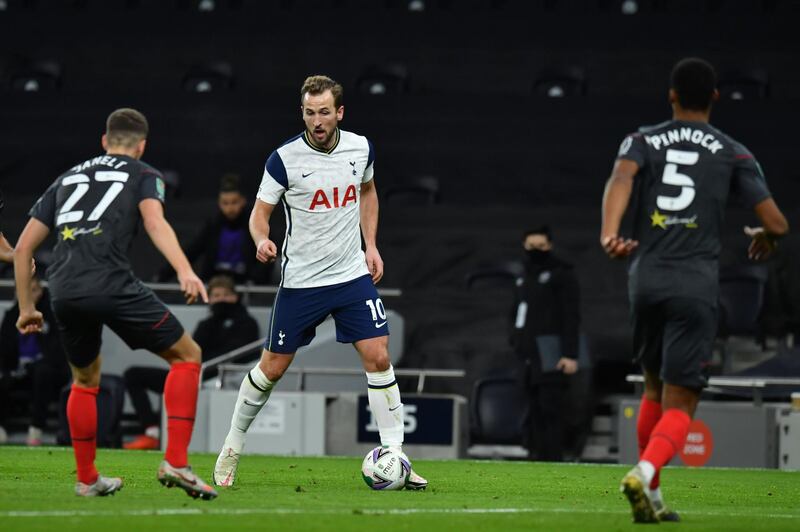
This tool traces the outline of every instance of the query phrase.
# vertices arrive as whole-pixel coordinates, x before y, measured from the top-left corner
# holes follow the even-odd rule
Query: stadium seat
[[[753,267],[722,274],[720,279],[719,304],[719,323],[718,336],[722,341],[720,348],[723,375],[731,373],[732,367],[732,353],[727,352],[727,340],[733,336],[739,336],[750,337],[755,339],[760,336],[759,320],[764,301],[764,292],[766,281],[766,273],[763,268]]]
[[[356,86],[359,93],[375,96],[390,95],[394,95],[408,92],[409,88],[409,76],[407,67],[399,63],[389,63],[384,65],[372,65],[365,68],[361,75],[357,79]]]
[[[430,176],[422,176],[410,180],[406,183],[391,185],[387,187],[383,193],[383,199],[386,204],[395,204],[432,205],[440,203],[440,189],[438,177]]]
[[[542,70],[537,77],[534,86],[534,92],[539,95],[551,98],[555,98],[581,96],[586,93],[586,82],[584,70],[580,67],[574,66],[568,66],[566,67],[550,67]]]
[[[212,62],[191,67],[184,77],[183,83],[183,87],[186,91],[199,93],[216,92],[230,90],[234,83],[232,66],[226,62]]]
[[[474,386],[471,402],[471,428],[472,443],[516,445],[522,444],[525,438],[528,415],[528,399],[518,379],[512,376],[500,376],[479,379]]]
[[[98,447],[106,447],[117,448],[121,447],[122,439],[121,421],[125,398],[125,385],[122,377],[116,375],[102,374],[97,401],[97,430],[96,435]],[[72,385],[66,385],[62,391],[59,406],[59,428],[57,436],[58,445],[72,445],[66,411],[67,403]]]
[[[732,100],[763,100],[769,96],[769,89],[768,74],[764,69],[757,68],[746,70],[736,70],[723,73],[720,77],[718,85],[721,98]]]
[[[508,261],[500,261],[480,266],[466,275],[465,281],[468,289],[473,289],[490,286],[494,287],[499,286],[520,286],[524,280],[525,272],[525,266],[519,261],[510,260]]]
[[[36,61],[21,65],[11,71],[9,78],[10,87],[13,91],[20,92],[37,92],[58,90],[61,86],[62,76],[62,67],[58,62],[50,60]]]

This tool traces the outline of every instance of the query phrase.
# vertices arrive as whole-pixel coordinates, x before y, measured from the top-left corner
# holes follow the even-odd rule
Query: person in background
[[[4,315],[0,329],[0,357],[2,357],[0,383],[0,425],[7,416],[11,407],[11,392],[26,392],[31,395],[30,410],[31,419],[26,442],[30,446],[42,445],[43,432],[46,427],[48,408],[50,404],[58,399],[58,395],[62,387],[69,382],[70,372],[53,317],[47,290],[43,288],[39,279],[35,276],[31,281],[34,305],[43,315],[44,324],[40,332],[29,335],[20,334],[16,328],[16,322],[19,316],[19,306],[16,302]]]
[[[201,348],[204,362],[259,339],[259,327],[257,322],[241,303],[232,278],[225,275],[219,275],[212,278],[208,285],[210,316],[198,323],[192,337]],[[147,391],[162,394],[168,370],[158,367],[131,366],[125,371],[124,377],[127,390],[144,432],[132,441],[123,445],[124,449],[160,449],[160,431],[159,414],[153,410]],[[211,376],[207,370],[205,377]]]
[[[547,461],[562,461],[564,445],[564,420],[571,415],[563,410],[569,377],[578,371],[579,328],[580,320],[578,280],[572,265],[554,256],[550,230],[547,225],[524,232],[523,245],[526,255],[524,282],[519,291],[512,344],[527,368],[527,387],[529,392],[531,421],[528,441],[530,458]]]
[[[255,246],[250,238],[248,226],[249,213],[246,208],[248,203],[240,188],[240,177],[235,174],[225,174],[221,179],[218,197],[218,210],[213,217],[207,220],[198,234],[186,247],[186,256],[191,263],[197,263],[199,276],[206,281],[218,274],[230,275],[238,283],[254,280],[256,267]],[[159,272],[158,279],[165,280],[174,274],[169,267],[165,267]]]

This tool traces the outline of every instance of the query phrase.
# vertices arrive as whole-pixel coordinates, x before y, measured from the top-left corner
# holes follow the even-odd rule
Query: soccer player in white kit
[[[266,342],[259,363],[247,373],[241,384],[229,431],[217,460],[213,476],[216,485],[233,486],[248,427],[269,398],[271,390],[290,365],[298,348],[311,343],[317,326],[330,314],[335,320],[338,342],[353,344],[360,356],[367,376],[369,405],[377,421],[382,446],[400,451],[404,440],[403,406],[388,352],[388,327],[385,309],[374,285],[383,276],[383,262],[376,247],[378,200],[373,178],[374,155],[371,143],[364,137],[337,128],[344,115],[341,85],[326,76],[310,76],[301,88],[301,111],[306,130],[283,144],[269,156],[250,219],[250,232],[257,246],[257,259],[264,263],[277,258],[277,247],[269,238],[269,218],[276,205],[281,202],[285,211],[287,229],[281,255],[281,283],[273,305]],[[411,471],[406,489],[425,489],[428,481]],[[367,249],[361,248],[362,234]]]

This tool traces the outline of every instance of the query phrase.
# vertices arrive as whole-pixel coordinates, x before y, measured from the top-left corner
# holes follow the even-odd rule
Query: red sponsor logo
[[[327,193],[325,190],[319,189],[315,192],[311,203],[309,209],[312,210],[323,207],[327,209],[345,207],[349,202],[356,203],[357,201],[356,189],[354,185],[350,185],[345,189],[342,195],[338,187]]]
[[[698,467],[706,464],[712,455],[713,449],[713,436],[711,431],[707,425],[699,419],[695,419],[691,423],[685,444],[679,453],[681,459],[686,465]]]

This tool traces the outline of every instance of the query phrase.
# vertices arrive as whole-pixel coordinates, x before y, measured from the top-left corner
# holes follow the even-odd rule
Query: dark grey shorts
[[[146,349],[156,353],[167,349],[180,339],[185,330],[177,319],[149,288],[137,283],[134,289],[125,291],[122,295],[101,295],[67,299],[53,300],[52,305],[62,341],[70,363],[78,368],[86,367],[94,361],[100,352],[102,329],[103,325],[107,325],[132,349]]]
[[[692,389],[701,389],[707,385],[708,371],[712,355],[713,344],[717,329],[717,308],[699,299],[677,297],[668,299],[655,303],[645,303],[634,301],[632,312],[634,335],[634,354],[647,372],[659,375],[663,382]]]

